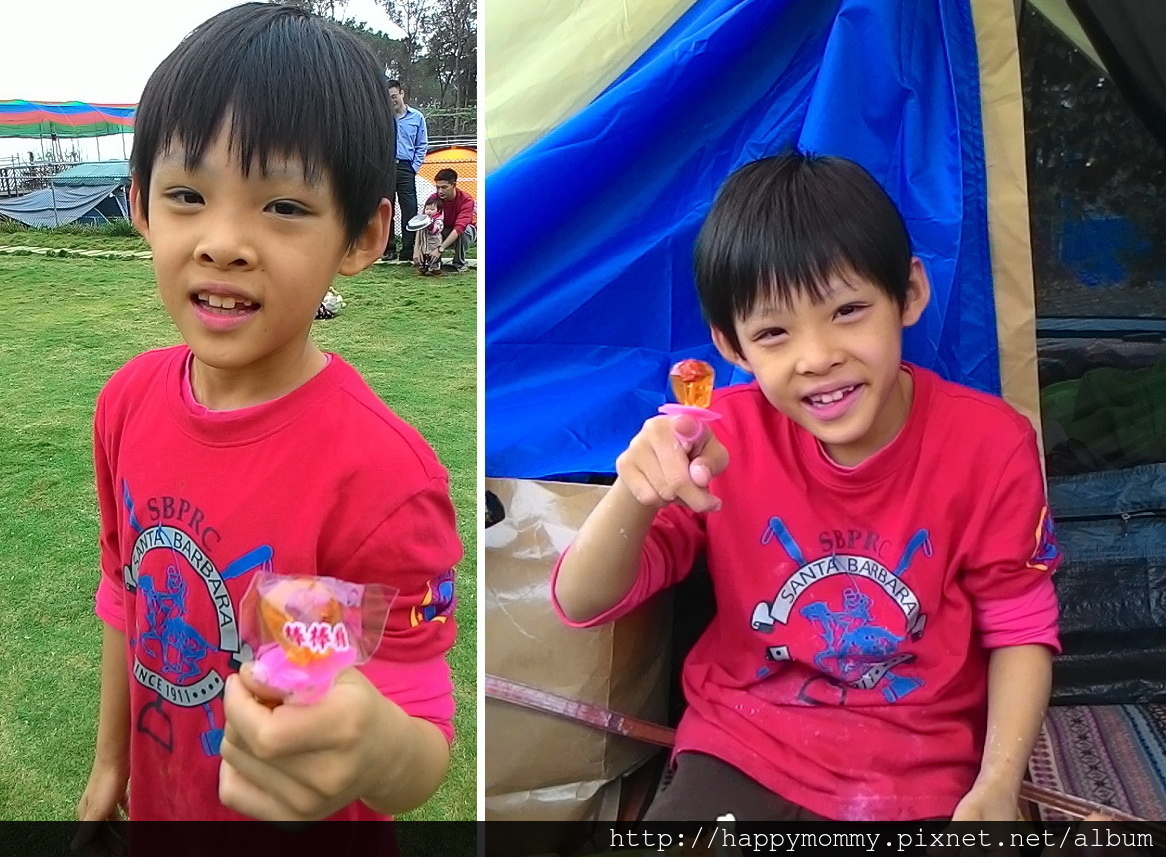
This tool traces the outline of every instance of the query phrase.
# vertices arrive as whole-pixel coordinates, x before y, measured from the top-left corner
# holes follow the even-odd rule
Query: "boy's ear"
[[[747,360],[740,354],[736,350],[725,334],[717,326],[710,326],[710,330],[713,341],[719,353],[728,361],[752,374],[752,371]]]
[[[924,267],[919,257],[912,257],[909,276],[907,297],[902,310],[902,320],[904,328],[911,326],[919,321],[930,300],[930,284]]]
[[[345,276],[351,276],[360,273],[380,258],[387,244],[393,220],[393,207],[388,199],[382,198],[376,209],[363,229],[346,252],[338,271]]]
[[[135,228],[148,243],[149,239],[149,231],[147,218],[141,196],[141,186],[136,174],[131,176],[131,180],[129,192],[129,200],[131,221]]]

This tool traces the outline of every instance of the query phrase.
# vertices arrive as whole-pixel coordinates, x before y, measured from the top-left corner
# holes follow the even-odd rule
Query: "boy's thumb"
[[[243,664],[238,674],[238,679],[244,688],[260,702],[269,708],[278,707],[283,701],[285,694],[267,684],[268,678],[268,671],[266,665],[258,662],[250,662]]]
[[[692,448],[693,457],[690,467],[690,475],[696,483],[702,487],[707,487],[708,482],[714,477],[718,475],[729,465],[729,453],[711,430],[706,430],[699,443]],[[703,471],[703,475],[698,478],[698,471]]]

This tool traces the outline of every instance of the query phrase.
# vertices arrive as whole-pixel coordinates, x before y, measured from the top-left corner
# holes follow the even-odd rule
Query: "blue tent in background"
[[[691,269],[692,245],[718,188],[730,172],[746,163],[796,145],[813,152],[846,156],[866,166],[904,211],[913,244],[932,280],[933,298],[924,320],[906,336],[906,357],[969,386],[998,393],[1001,385],[989,244],[979,70],[971,0],[749,0],[695,0],[618,78],[581,110],[497,168],[487,179],[486,384],[486,475],[521,478],[612,471],[615,456],[667,395],[667,368],[679,358],[700,356],[718,367],[718,385],[745,379],[716,356],[696,300]]]

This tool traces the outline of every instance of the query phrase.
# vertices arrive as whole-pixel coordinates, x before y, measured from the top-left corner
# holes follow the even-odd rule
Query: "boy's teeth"
[[[818,405],[826,405],[840,400],[854,388],[851,386],[834,391],[830,393],[820,394],[809,397],[811,402]]]
[[[229,310],[233,309],[238,305],[249,308],[253,306],[252,300],[241,299],[237,300],[229,296],[220,296],[208,293],[199,293],[197,296],[199,300],[206,303],[211,306]]]

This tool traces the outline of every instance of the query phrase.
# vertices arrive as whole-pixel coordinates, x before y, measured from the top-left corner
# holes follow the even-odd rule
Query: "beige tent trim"
[[[974,0],[972,6],[979,59],[983,133],[987,181],[987,207],[1003,398],[1032,421],[1039,433],[1039,391],[1037,377],[1034,286],[1027,193],[1025,136],[1016,21],[1013,0]]]
[[[612,0],[559,0],[541,4],[489,2],[484,5],[484,61],[485,168],[487,174],[591,103],[692,6],[694,0],[638,0],[631,2]]]

